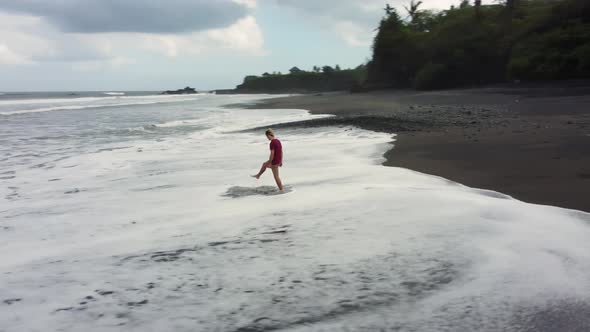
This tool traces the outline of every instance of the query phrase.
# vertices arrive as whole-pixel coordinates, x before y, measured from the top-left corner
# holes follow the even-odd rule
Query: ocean
[[[196,95],[164,96],[146,92],[87,93],[2,94],[0,102],[0,331],[382,331],[551,331],[590,326],[590,215],[577,211],[525,203],[500,193],[472,188],[440,178],[404,169],[381,166],[383,153],[395,146],[395,136],[348,127],[276,130],[285,150],[281,176],[287,192],[277,193],[270,171],[259,180],[251,178],[269,154],[264,130],[249,130],[279,123],[318,118],[304,110],[263,110],[239,108],[272,96],[260,95]]]

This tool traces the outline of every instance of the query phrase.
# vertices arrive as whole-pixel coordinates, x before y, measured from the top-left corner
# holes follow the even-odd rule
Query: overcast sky
[[[0,0],[0,91],[107,90],[157,90],[179,88],[188,85],[201,89],[230,88],[240,83],[245,75],[262,73],[266,71],[286,71],[294,65],[306,70],[315,65],[338,64],[342,67],[354,67],[369,59],[371,42],[387,1],[375,0],[93,0]],[[423,8],[447,9],[461,0],[424,0]],[[390,0],[390,4],[399,8],[408,1]]]

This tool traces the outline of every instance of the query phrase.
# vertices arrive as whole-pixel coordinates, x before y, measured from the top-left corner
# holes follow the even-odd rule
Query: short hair
[[[268,136],[274,137],[275,135],[272,129],[271,130],[270,128],[266,130],[265,135]]]

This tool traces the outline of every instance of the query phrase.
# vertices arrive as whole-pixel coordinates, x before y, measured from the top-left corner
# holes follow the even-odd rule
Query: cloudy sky
[[[307,70],[314,65],[338,64],[342,67],[354,67],[369,59],[371,40],[386,2],[397,7],[409,1],[389,0],[114,0],[0,0],[0,91],[107,90],[158,90],[192,86],[202,89],[229,88],[239,83],[245,75],[273,71],[285,71],[294,65]],[[447,8],[452,4],[458,4],[461,0],[424,0],[424,8]]]

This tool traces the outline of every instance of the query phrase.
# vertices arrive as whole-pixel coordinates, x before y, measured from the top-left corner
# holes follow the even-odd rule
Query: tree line
[[[436,11],[422,8],[422,1],[410,0],[402,12],[387,4],[384,10],[385,14],[379,23],[373,43],[371,59],[365,64],[353,69],[342,69],[338,66],[314,66],[309,72],[294,66],[286,75],[279,72],[265,73],[259,76],[247,76],[237,88],[238,92],[276,92],[295,91],[299,92],[341,90],[361,91],[384,88],[438,89],[481,85],[504,82],[590,78],[590,0],[498,0],[492,5],[482,5],[481,0],[463,0],[446,10]]]
[[[303,70],[295,66],[290,69],[288,73],[284,74],[280,72],[264,73],[259,76],[255,75],[246,76],[243,83],[237,86],[236,91],[244,93],[272,92],[298,92],[302,93],[307,92],[325,91],[348,90],[353,86],[359,84],[366,79],[366,66],[362,65],[352,69],[341,69],[340,65],[331,66],[328,65],[324,66],[315,66],[309,71]]]
[[[508,0],[492,5],[482,5],[481,0],[463,0],[458,5],[443,11],[422,10],[422,1],[411,1],[403,14],[387,4],[373,44],[373,55],[368,65],[368,79],[364,84],[366,88],[392,87],[426,89],[434,89],[512,81],[574,79],[590,77],[590,0]]]

